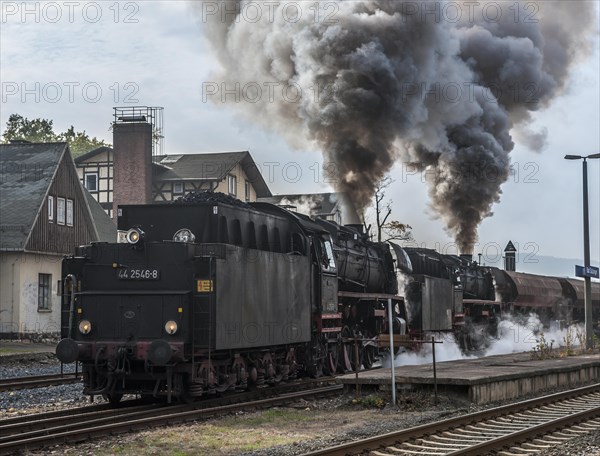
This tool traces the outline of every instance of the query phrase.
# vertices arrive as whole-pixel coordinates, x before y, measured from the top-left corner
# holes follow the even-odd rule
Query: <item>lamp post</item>
[[[589,224],[588,203],[587,161],[587,159],[596,159],[600,158],[600,153],[586,156],[574,155],[565,155],[564,159],[571,160],[583,159],[583,218],[584,240],[584,270],[590,266]],[[591,284],[591,279],[588,275],[584,275],[584,298],[585,320],[586,348],[590,349],[594,346],[592,336],[593,332],[592,321],[592,307]]]

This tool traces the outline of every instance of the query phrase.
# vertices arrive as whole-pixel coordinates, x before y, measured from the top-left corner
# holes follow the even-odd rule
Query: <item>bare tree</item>
[[[382,242],[385,234],[385,240],[404,240],[402,241],[412,240],[411,226],[395,220],[388,220],[392,213],[392,199],[386,199],[386,193],[387,189],[394,181],[389,175],[379,181],[375,188],[374,205],[377,229],[377,241]]]

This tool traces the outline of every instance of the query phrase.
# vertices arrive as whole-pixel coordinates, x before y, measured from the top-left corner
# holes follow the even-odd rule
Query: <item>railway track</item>
[[[369,454],[374,456],[445,455],[480,455],[497,454],[505,456],[530,455],[552,447],[583,433],[600,431],[600,383],[591,386],[568,391],[433,423],[341,445],[309,453],[310,456],[341,456],[361,454]]]
[[[76,383],[81,381],[81,376],[72,373],[70,374],[52,374],[40,376],[35,376],[19,377],[0,379],[0,392],[24,389],[37,388],[49,386],[53,386],[72,383]]]
[[[155,426],[176,424],[241,410],[252,410],[285,404],[302,398],[335,394],[339,394],[343,387],[336,384],[329,384],[335,379],[327,380],[319,379],[318,383],[325,386],[314,387],[315,381],[301,382],[297,384],[268,388],[257,391],[233,395],[222,398],[206,400],[191,404],[168,405],[164,404],[145,404],[140,401],[128,401],[119,408],[109,408],[105,404],[47,413],[48,414],[22,416],[0,422],[0,455],[11,454],[24,449],[32,449],[64,443],[74,443],[111,434],[144,429]]]

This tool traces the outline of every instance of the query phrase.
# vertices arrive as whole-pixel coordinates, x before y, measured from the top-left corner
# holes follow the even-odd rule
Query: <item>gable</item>
[[[31,231],[24,250],[37,252],[70,254],[74,253],[76,247],[97,240],[97,234],[83,190],[75,169],[71,156],[67,153],[63,155]],[[51,195],[53,199],[54,216],[51,221],[48,212],[48,199]],[[59,212],[58,203],[61,199],[64,205],[64,217],[61,224],[58,218]],[[71,219],[69,224],[67,212],[69,212],[68,206],[71,206]]]
[[[112,161],[112,156],[113,152],[112,148],[105,146],[100,147],[79,156],[74,159],[75,163],[79,166],[88,163],[104,162],[108,161]]]
[[[168,155],[163,157],[159,164],[164,165],[165,169],[162,173],[158,173],[154,179],[159,181],[192,179],[201,180],[209,180],[220,181],[240,162],[247,152],[230,152],[226,153],[210,153],[178,155]]]
[[[192,154],[168,155],[160,156],[160,160],[153,168],[153,179],[154,183],[195,180],[200,181],[221,182],[225,181],[228,174],[235,174],[251,183],[257,197],[266,197],[272,195],[258,167],[248,151],[235,152],[210,153]]]
[[[49,187],[56,172],[60,158],[64,155],[67,148],[66,143],[23,143],[21,144],[0,144],[0,250],[19,250],[23,249]]]

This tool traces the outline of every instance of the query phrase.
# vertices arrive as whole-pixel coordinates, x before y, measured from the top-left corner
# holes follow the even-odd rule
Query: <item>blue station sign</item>
[[[575,273],[577,277],[581,277],[600,278],[600,270],[598,267],[590,266],[585,267],[583,266],[576,265],[575,268]]]

